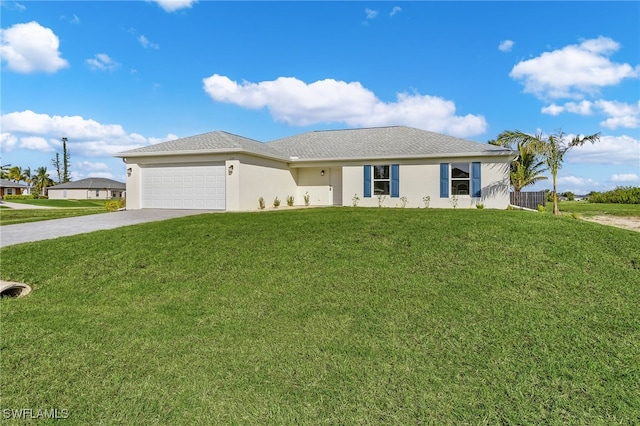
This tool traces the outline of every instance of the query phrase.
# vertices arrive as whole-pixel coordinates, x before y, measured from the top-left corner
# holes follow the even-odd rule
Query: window
[[[390,165],[364,165],[364,197],[368,198],[372,196],[379,196],[389,195],[393,198],[399,197],[399,165],[395,164]]]
[[[473,197],[481,197],[481,162],[474,162],[470,163],[440,163],[440,196],[447,199],[450,195],[470,195]]]
[[[451,163],[451,195],[469,195],[470,181],[470,163]]]
[[[375,196],[380,195],[390,195],[390,166],[386,165],[382,166],[373,166],[373,193]]]
[[[5,195],[13,195],[13,189],[11,188],[7,188],[7,194]]]

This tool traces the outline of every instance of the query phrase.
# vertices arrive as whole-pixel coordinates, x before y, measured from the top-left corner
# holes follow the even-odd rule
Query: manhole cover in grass
[[[31,287],[28,285],[23,283],[15,282],[0,281],[0,298],[9,297],[22,297],[28,295],[31,291]]]

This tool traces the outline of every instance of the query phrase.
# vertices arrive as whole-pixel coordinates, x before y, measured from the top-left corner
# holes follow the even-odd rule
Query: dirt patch
[[[640,232],[640,217],[629,217],[607,216],[593,216],[591,217],[584,217],[584,221],[585,220],[602,224]]]

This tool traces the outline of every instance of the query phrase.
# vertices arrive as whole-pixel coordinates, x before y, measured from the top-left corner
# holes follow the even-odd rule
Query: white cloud
[[[552,104],[541,109],[542,113],[548,114],[556,116],[564,112],[568,112],[583,115],[591,115],[596,112],[610,117],[599,123],[604,128],[615,129],[619,127],[630,128],[636,128],[640,127],[640,101],[636,104],[631,104],[615,101],[598,100],[594,102],[584,100],[580,102],[568,102],[563,105]]]
[[[110,166],[102,162],[79,161],[73,163],[74,167],[80,170],[89,172],[108,171]]]
[[[369,20],[376,18],[378,14],[378,12],[379,11],[368,8],[365,9],[366,19]]]
[[[159,45],[156,43],[151,42],[146,36],[142,35],[141,35],[137,37],[138,42],[145,48],[158,49],[159,49]]]
[[[557,105],[554,103],[546,107],[543,107],[541,110],[542,113],[551,115],[556,116],[565,111],[565,107]]]
[[[94,58],[88,59],[84,62],[93,70],[108,71],[113,71],[119,68],[120,64],[116,62],[112,59],[107,54],[102,53],[94,55]]]
[[[9,133],[8,133],[2,132],[4,133],[0,133],[0,151],[3,152],[11,152],[16,145],[17,143],[17,138]]]
[[[21,137],[19,146],[22,148],[36,151],[47,152],[51,152],[55,150],[51,145],[46,139],[42,137],[33,136]]]
[[[59,40],[52,30],[42,26],[34,21],[27,23],[14,25],[7,29],[0,29],[0,58],[7,63],[8,69],[20,73],[45,72],[52,73],[68,66],[68,62],[62,58],[59,50]]]
[[[578,45],[570,45],[560,49],[543,53],[538,57],[520,62],[514,66],[509,75],[512,79],[524,81],[524,91],[542,98],[573,98],[580,99],[586,94],[598,93],[599,88],[616,85],[626,78],[637,78],[640,74],[640,66],[627,64],[614,63],[609,60],[610,56],[620,48],[620,44],[609,38],[601,36],[595,39],[586,40]]]
[[[510,52],[512,49],[515,43],[514,41],[510,40],[503,40],[505,41],[501,41],[498,47],[499,50],[503,52]]]
[[[569,191],[575,194],[585,194],[602,186],[602,183],[590,178],[586,178],[570,175],[566,176],[558,176],[557,181],[557,189],[559,193],[561,193]]]
[[[571,176],[568,176],[558,177],[557,182],[559,184],[580,185],[583,185],[594,182],[592,179],[573,176],[569,175]]]
[[[27,9],[24,5],[17,2],[12,2],[4,0],[0,0],[0,7],[5,8],[9,10],[14,10],[23,11]]]
[[[636,174],[632,173],[628,174],[615,174],[610,177],[611,182],[620,182],[631,183],[640,181],[640,177]]]
[[[599,123],[602,126],[611,129],[615,129],[619,127],[630,128],[636,128],[640,127],[640,100],[635,105],[621,102],[600,100],[595,103],[609,118]]]
[[[402,8],[398,6],[394,6],[391,11],[390,14],[390,16],[393,16],[402,11]]]
[[[67,16],[63,15],[59,18],[72,24],[79,24],[80,22],[80,18],[75,14],[73,14],[71,18],[67,18]]]
[[[303,126],[320,123],[337,122],[345,123],[351,126],[370,126],[405,125],[462,137],[484,133],[487,127],[485,117],[478,115],[457,116],[454,102],[438,97],[418,94],[398,93],[395,102],[384,102],[376,97],[374,93],[364,87],[358,82],[347,82],[328,79],[317,81],[309,84],[292,77],[280,77],[275,80],[255,83],[245,81],[239,84],[225,76],[215,74],[203,80],[205,92],[215,101],[229,103],[252,109],[268,108],[275,120],[297,126]]]
[[[65,135],[68,139],[68,148],[74,155],[97,156],[109,156],[121,151],[132,149],[167,140],[177,139],[176,135],[170,134],[163,138],[148,138],[136,133],[127,133],[121,125],[111,124],[103,124],[91,119],[86,119],[80,116],[50,116],[46,114],[38,114],[28,110],[5,114],[0,117],[0,125],[4,132],[1,140],[4,148],[5,143],[11,148],[17,144],[14,138],[20,137],[20,147],[28,149],[49,152],[60,146],[60,139]],[[54,137],[48,141],[43,137]]]
[[[199,0],[151,0],[158,4],[161,8],[167,12],[173,12],[185,8],[191,8],[193,4],[197,3]]]
[[[572,148],[565,157],[567,162],[572,163],[581,163],[611,165],[631,164],[640,166],[640,140],[634,138],[630,136],[625,135],[621,136],[601,136],[600,141],[593,144],[589,143]]]

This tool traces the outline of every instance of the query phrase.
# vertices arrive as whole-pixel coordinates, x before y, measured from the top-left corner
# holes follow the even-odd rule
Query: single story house
[[[403,126],[340,130],[314,131],[264,143],[222,131],[216,131],[139,148],[115,154],[127,164],[127,208],[210,209],[232,211],[256,210],[261,196],[269,207],[277,196],[284,203],[288,196],[295,197],[295,205],[303,205],[307,195],[311,206],[394,206],[421,207],[429,200],[429,207],[442,208],[468,208],[480,203],[489,208],[505,209],[509,204],[509,168],[516,154],[509,149]]]
[[[6,179],[0,179],[0,196],[4,198],[5,196],[10,195],[21,195],[28,191],[28,186]]]
[[[49,199],[71,199],[75,200],[84,199],[116,199],[123,198],[126,190],[126,184],[110,179],[104,178],[90,177],[80,180],[66,183],[53,186],[48,188],[48,195]]]

